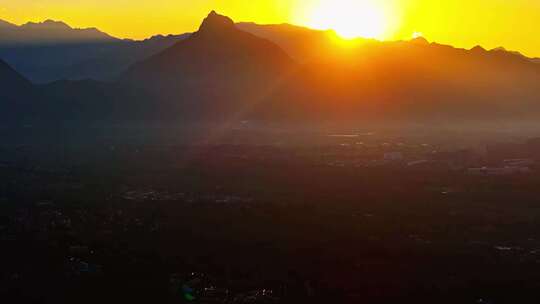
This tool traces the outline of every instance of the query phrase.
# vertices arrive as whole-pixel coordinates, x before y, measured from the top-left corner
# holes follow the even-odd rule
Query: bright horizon
[[[254,22],[262,24],[288,23],[318,29],[333,29],[344,38],[365,37],[386,40],[404,40],[421,35],[432,41],[469,49],[477,45],[490,49],[502,46],[510,50],[519,51],[530,57],[540,57],[540,36],[538,30],[540,23],[540,1],[520,0],[449,0],[444,2],[431,0],[254,0],[247,3],[241,0],[199,0],[195,1],[175,0],[81,0],[76,2],[65,0],[0,0],[0,19],[17,24],[42,21],[48,19],[63,21],[74,27],[80,28],[95,27],[113,36],[121,38],[143,39],[158,34],[178,34],[195,31],[204,17],[212,10],[231,17],[237,22]]]

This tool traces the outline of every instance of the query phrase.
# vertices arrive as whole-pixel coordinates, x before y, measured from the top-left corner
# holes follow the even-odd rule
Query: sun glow
[[[337,32],[341,37],[349,39],[359,37],[382,39],[387,34],[389,22],[387,13],[382,5],[374,0],[319,0],[310,8],[306,17],[308,26],[318,29],[331,29]]]
[[[414,39],[419,38],[425,36],[420,32],[415,31],[412,35],[413,40]]]

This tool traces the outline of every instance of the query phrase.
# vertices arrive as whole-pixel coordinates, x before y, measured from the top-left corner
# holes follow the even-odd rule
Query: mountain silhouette
[[[220,15],[214,11],[211,11],[207,17],[203,21],[198,30],[197,35],[217,35],[228,32],[232,32],[236,30],[236,27],[233,20],[226,16]]]
[[[107,81],[117,77],[132,64],[143,60],[168,48],[178,42],[190,36],[189,32],[181,35],[157,36],[142,41],[122,40],[114,38],[96,29],[75,29],[63,22],[48,20],[38,23],[29,23],[19,26],[0,20],[0,57],[26,77],[36,83],[45,83],[63,79],[72,80],[94,79],[100,81]],[[287,24],[271,25],[261,25],[253,23],[237,23],[236,28],[253,34],[276,44],[298,63],[308,63],[312,61],[330,60],[346,55],[340,43],[336,43],[339,39],[334,31],[320,31]],[[383,45],[395,45],[400,44],[395,42],[380,42],[373,40],[357,38],[347,43],[347,53],[352,53],[358,49],[357,56],[361,57],[363,52],[380,49]],[[495,53],[500,57],[519,57],[537,63],[538,59],[530,59],[517,52],[508,51],[502,47],[488,51],[477,49],[480,56],[490,56]],[[410,41],[411,44],[426,45],[431,43],[420,37]],[[19,40],[19,44],[13,44],[13,40]],[[35,34],[29,35],[24,32]]]
[[[176,113],[189,111],[193,115],[199,112],[216,116],[226,116],[251,107],[251,103],[261,102],[267,96],[267,92],[273,89],[284,75],[294,67],[294,61],[274,43],[238,29],[232,20],[213,11],[205,18],[197,32],[164,51],[131,67],[121,78],[121,82],[144,88],[153,93],[158,99],[169,103],[169,107],[176,108]]]
[[[540,65],[521,54],[500,49],[489,50],[479,47],[467,50],[419,39],[389,42],[361,39],[351,41],[345,48],[331,42],[335,33],[311,30],[288,25],[261,26],[254,24],[236,24],[229,18],[212,12],[205,19],[196,33],[183,36],[164,49],[146,57],[141,50],[150,42],[163,46],[162,41],[170,42],[169,37],[156,37],[133,47],[143,59],[129,67],[115,82],[107,83],[89,80],[81,81],[60,81],[36,87],[41,99],[38,106],[27,107],[36,116],[54,121],[71,120],[82,124],[97,121],[115,123],[134,121],[146,124],[151,122],[226,121],[263,121],[301,124],[305,122],[331,122],[335,124],[379,122],[450,123],[506,121],[536,121],[540,115]],[[112,65],[123,52],[108,57]]]
[[[277,120],[283,117],[339,120],[378,119],[475,119],[479,117],[515,117],[531,113],[530,106],[538,108],[540,69],[528,59],[507,51],[488,51],[480,47],[466,50],[429,42],[422,38],[406,41],[384,42],[362,39],[358,39],[345,48],[329,43],[333,32],[313,31],[288,25],[260,26],[253,24],[234,25],[231,19],[212,12],[202,24],[198,32],[159,54],[131,68],[122,79],[134,85],[147,88],[166,103],[172,101],[182,109],[168,113],[187,112],[192,113],[205,109],[233,112],[246,107],[244,103],[266,97],[265,106],[253,111],[253,117],[270,117]],[[272,79],[271,74],[280,76],[269,89],[259,85],[269,81],[257,81],[265,78]],[[296,59],[300,64],[290,63],[283,50]],[[255,34],[244,33],[241,28],[247,29]]]

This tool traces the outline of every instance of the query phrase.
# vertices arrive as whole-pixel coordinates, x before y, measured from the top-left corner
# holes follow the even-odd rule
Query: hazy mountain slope
[[[69,44],[15,47],[4,48],[0,47],[0,54],[3,58],[24,75],[34,82],[39,83],[45,83],[63,79],[74,80],[92,79],[99,80],[113,80],[132,64],[155,54],[173,45],[185,37],[180,35],[178,36],[160,36],[142,41],[120,41],[78,44]]]
[[[308,62],[312,60],[331,55],[336,47],[338,47],[337,42],[339,38],[334,31],[321,31],[287,24],[273,25],[261,25],[254,23],[238,23],[237,28],[273,42],[279,46],[298,62],[303,63]],[[359,39],[358,42],[367,40]]]
[[[394,118],[440,120],[440,119],[465,120],[515,119],[521,117],[538,117],[540,113],[540,92],[538,86],[540,82],[540,70],[538,65],[532,64],[528,59],[505,52],[489,52],[477,48],[470,51],[434,44],[414,42],[375,43],[341,51],[338,56],[305,65],[302,71],[288,82],[292,85],[284,90],[284,101],[292,97],[300,102],[298,112],[307,109],[327,117],[332,116],[341,119],[390,119]]]
[[[96,29],[74,29],[61,22],[47,21],[42,23],[34,23],[18,26],[0,23],[0,58],[2,58],[27,78],[37,83],[44,83],[62,79],[77,80],[87,79],[108,80],[115,78],[128,67],[132,64],[155,54],[169,47],[189,35],[156,36],[143,41],[120,40],[112,37]]]
[[[31,83],[19,74],[6,63],[0,59],[0,81],[2,88],[0,91],[0,96],[3,98],[9,98],[9,101],[15,101],[21,95],[32,87]]]
[[[286,24],[278,25],[259,25],[252,23],[240,23],[240,28],[276,43],[296,59],[304,64],[301,70],[288,82],[289,86],[280,92],[281,100],[298,100],[287,108],[287,112],[318,112],[320,117],[333,114],[339,117],[348,116],[352,119],[360,117],[392,117],[409,116],[429,118],[446,117],[458,118],[485,117],[518,117],[522,115],[537,115],[540,103],[539,70],[533,59],[528,58],[519,53],[499,48],[489,51],[479,47],[466,50],[429,42],[422,37],[410,41],[382,42],[373,40],[357,39],[345,42],[337,40],[332,32],[322,32]]]
[[[0,117],[2,120],[2,125],[8,122],[15,121],[31,116],[33,112],[32,107],[34,101],[35,103],[36,97],[33,85],[8,65],[4,61],[0,60]]]
[[[96,123],[100,124],[104,123],[111,124],[126,122],[147,121],[154,120],[153,114],[156,104],[152,103],[150,98],[146,96],[144,92],[135,88],[118,84],[108,83],[91,80],[85,80],[81,81],[59,81],[43,85],[39,85],[37,88],[41,98],[46,101],[47,107],[39,110],[40,112],[45,113],[49,120],[56,122],[69,123],[72,125],[88,125],[88,123]]]

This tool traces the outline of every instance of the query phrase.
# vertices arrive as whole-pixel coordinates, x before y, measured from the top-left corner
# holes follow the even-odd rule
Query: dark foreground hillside
[[[0,297],[14,303],[185,303],[534,303],[538,303],[540,232],[537,225],[540,219],[537,164],[540,159],[537,140],[488,146],[488,150],[453,150],[427,138],[374,135],[325,135],[309,144],[289,143],[262,144],[239,134],[224,141],[204,144],[157,145],[121,144],[109,140],[91,144],[31,145],[1,146],[0,151],[0,268]],[[518,169],[504,169],[507,159],[521,158]]]

